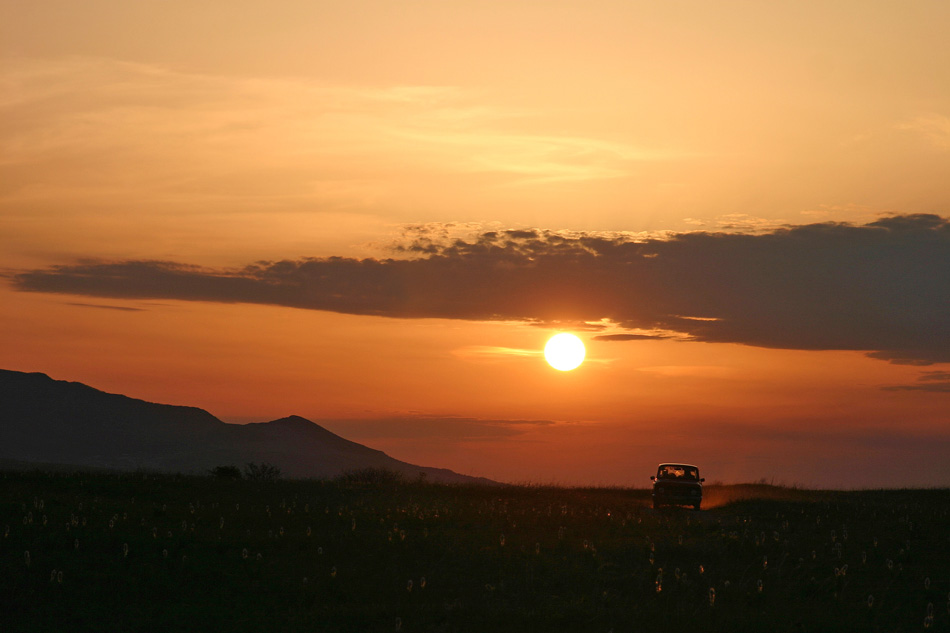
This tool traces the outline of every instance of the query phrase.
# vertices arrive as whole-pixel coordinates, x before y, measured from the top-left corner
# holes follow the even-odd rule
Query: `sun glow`
[[[549,339],[544,348],[544,355],[547,362],[554,368],[560,371],[569,371],[575,369],[583,362],[586,352],[584,345],[578,337],[569,333],[559,333]]]

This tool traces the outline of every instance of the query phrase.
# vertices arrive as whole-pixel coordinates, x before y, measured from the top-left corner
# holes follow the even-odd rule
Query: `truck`
[[[696,465],[677,463],[662,463],[658,465],[656,475],[649,477],[653,483],[652,496],[653,508],[658,509],[663,506],[690,506],[697,511],[701,508],[704,478],[700,477],[699,469]]]

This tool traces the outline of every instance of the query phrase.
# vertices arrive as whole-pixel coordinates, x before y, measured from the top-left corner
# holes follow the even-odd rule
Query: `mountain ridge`
[[[83,383],[54,379],[43,373],[0,369],[0,461],[42,463],[123,470],[140,469],[193,473],[204,472],[219,465],[267,462],[280,468],[285,476],[327,478],[362,468],[388,468],[409,477],[425,476],[427,480],[450,483],[496,483],[487,479],[463,475],[450,470],[416,465],[398,460],[381,451],[346,439],[299,415],[290,415],[271,421],[240,425],[226,423],[207,411],[196,407],[156,403],[102,391]]]

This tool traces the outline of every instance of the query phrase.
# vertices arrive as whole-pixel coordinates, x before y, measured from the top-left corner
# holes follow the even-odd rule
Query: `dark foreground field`
[[[0,473],[0,631],[598,631],[889,631],[950,630],[950,490],[816,492],[757,486],[708,487],[709,509],[653,512],[645,490],[443,486],[420,483],[374,484],[310,481],[280,481],[268,484],[207,478],[145,475]]]

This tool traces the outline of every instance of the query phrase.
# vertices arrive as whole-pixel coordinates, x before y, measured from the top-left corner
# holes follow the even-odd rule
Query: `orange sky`
[[[0,3],[0,367],[77,381],[148,400],[199,406],[228,421],[266,420],[295,413],[403,460],[511,481],[645,485],[654,463],[670,459],[697,462],[711,481],[775,480],[831,486],[950,485],[950,333],[950,227],[950,75],[949,6],[943,2],[897,3],[507,2],[134,2]],[[569,324],[588,346],[588,361],[574,372],[556,372],[539,355],[547,337]],[[490,284],[470,271],[503,271]],[[605,340],[616,333],[650,338]]]

